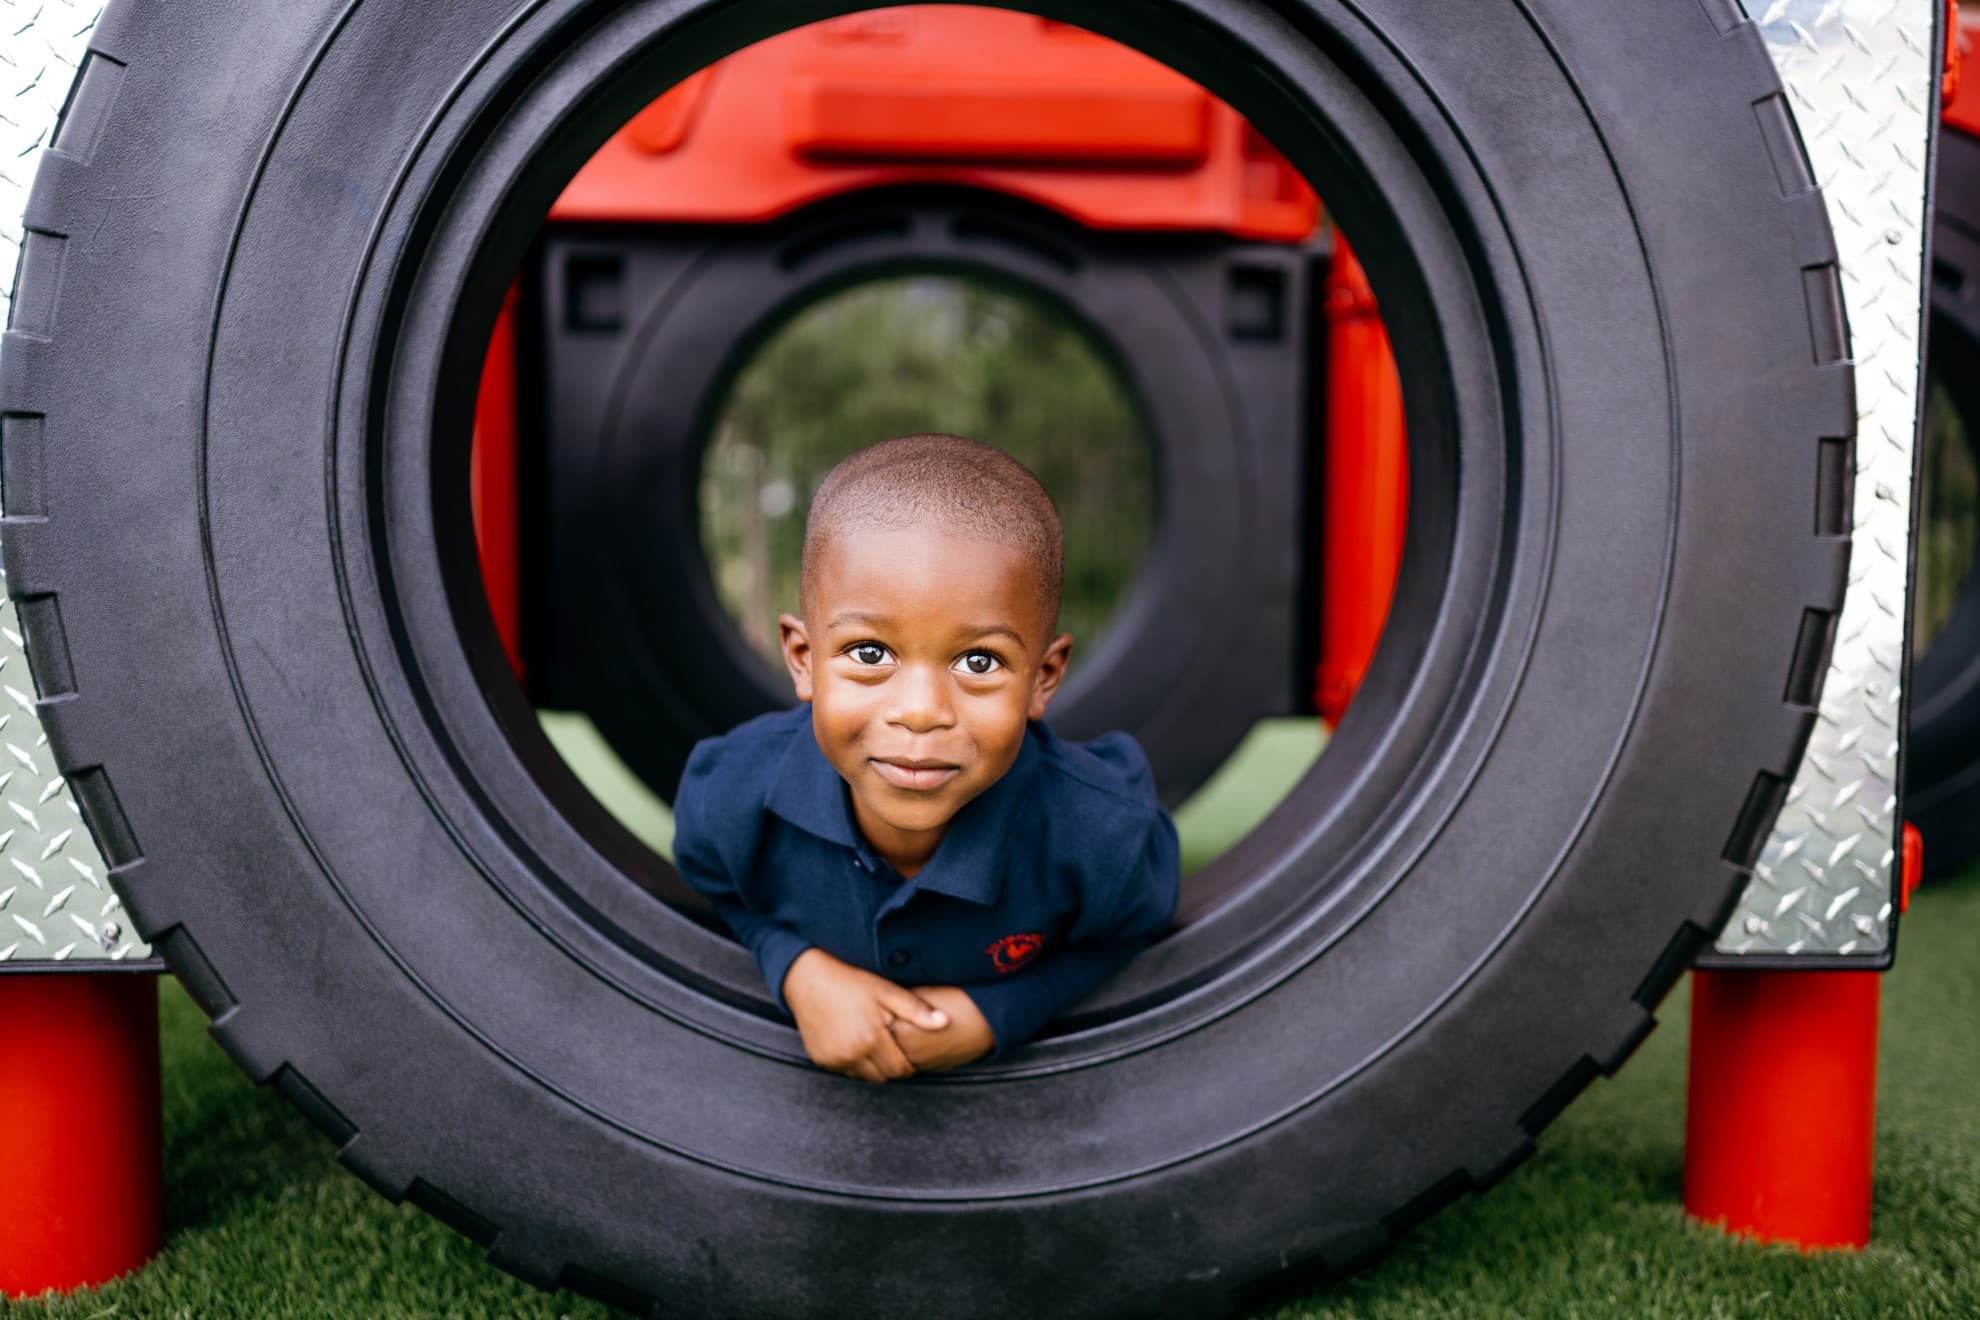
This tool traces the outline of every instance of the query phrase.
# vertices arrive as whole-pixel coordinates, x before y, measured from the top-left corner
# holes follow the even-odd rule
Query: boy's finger
[[[940,1030],[946,1027],[949,1021],[947,1014],[904,987],[893,986],[881,997],[882,1006],[902,1018],[926,1030]]]
[[[881,1071],[870,1058],[861,1058],[854,1063],[851,1068],[847,1070],[846,1075],[875,1085],[883,1085],[887,1079]]]
[[[897,1079],[912,1075],[915,1070],[914,1066],[890,1032],[883,1032],[870,1057],[884,1076],[889,1079]]]

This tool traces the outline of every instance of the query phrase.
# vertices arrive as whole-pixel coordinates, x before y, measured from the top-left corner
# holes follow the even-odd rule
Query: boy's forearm
[[[811,942],[782,924],[751,909],[735,894],[709,894],[718,916],[734,938],[750,953],[776,1006],[787,1015],[790,1011],[783,992],[783,984],[793,963],[807,950],[813,947]]]
[[[788,1015],[790,1011],[784,992],[784,984],[792,967],[800,957],[815,947],[811,942],[780,924],[766,919],[759,919],[759,924],[747,935],[737,931],[738,937],[751,954],[777,1007]]]
[[[991,1027],[995,1042],[990,1058],[1001,1058],[1030,1040],[1046,1023],[1081,1000],[1123,968],[1146,943],[1076,944],[1053,950],[1029,966],[1000,980],[962,987]]]
[[[728,864],[699,832],[689,830],[691,815],[677,815],[676,867],[688,885],[707,899],[731,935],[750,952],[779,1011],[790,1012],[781,986],[792,964],[812,943],[750,905],[743,895]],[[689,812],[693,805],[685,796],[677,802],[677,812]]]

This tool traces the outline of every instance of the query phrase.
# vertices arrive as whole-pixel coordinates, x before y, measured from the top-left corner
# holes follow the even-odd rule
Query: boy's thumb
[[[888,1005],[896,1014],[911,1021],[925,1030],[938,1030],[948,1026],[948,1015],[911,991],[897,987]]]

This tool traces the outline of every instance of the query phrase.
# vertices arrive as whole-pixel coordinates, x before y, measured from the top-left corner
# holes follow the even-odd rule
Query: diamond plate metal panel
[[[102,7],[100,0],[0,0],[0,258],[9,274],[0,297],[0,310],[11,306],[12,275],[18,260],[21,221],[34,175],[53,130]]]
[[[1850,576],[1815,730],[1749,885],[1714,948],[1719,955],[1882,958],[1890,949],[1898,836],[1897,783],[1923,305],[1930,131],[1938,113],[1935,29],[1945,9],[1940,0],[1743,0],[1749,15],[1760,25],[1794,111],[1816,179],[1824,191],[1838,248],[1859,406]]]
[[[146,955],[148,947],[133,940],[119,900],[105,879],[106,868],[54,763],[34,707],[34,692],[12,602],[0,598],[0,968],[40,968],[52,962],[122,961]],[[0,0],[0,259],[9,273],[0,305],[9,308],[27,193],[102,6],[97,2],[67,4],[64,0]]]

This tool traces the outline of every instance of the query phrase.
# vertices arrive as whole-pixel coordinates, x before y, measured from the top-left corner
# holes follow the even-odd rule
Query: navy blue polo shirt
[[[904,985],[957,985],[970,995],[995,1033],[997,1055],[1010,1052],[1113,974],[1168,924],[1178,895],[1179,857],[1175,827],[1157,802],[1147,762],[1130,736],[1114,732],[1085,745],[1059,740],[1043,723],[1031,722],[1013,768],[956,813],[933,856],[914,878],[904,878],[877,854],[856,828],[848,787],[818,748],[809,704],[750,720],[727,734],[696,744],[675,799],[676,865],[753,955],[780,1009],[784,977],[795,957],[812,946]]]

